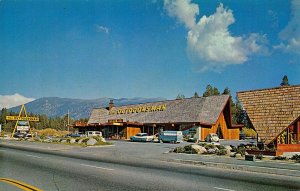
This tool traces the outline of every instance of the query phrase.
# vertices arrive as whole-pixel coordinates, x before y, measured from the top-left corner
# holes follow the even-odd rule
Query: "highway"
[[[5,148],[0,148],[0,178],[7,178],[23,182],[43,190],[47,190],[52,191],[56,190],[60,191],[87,190],[177,190],[207,190],[211,191],[218,190],[233,191],[244,190],[273,190],[300,190],[299,182],[294,181],[292,177],[288,182],[280,176],[265,175],[253,173],[246,173],[221,169],[216,169],[180,164],[174,164],[165,162],[161,162],[160,166],[167,168],[155,168],[132,166],[110,163],[99,162],[79,159],[75,159],[61,156],[24,151]],[[0,190],[23,190],[12,185],[0,181]]]

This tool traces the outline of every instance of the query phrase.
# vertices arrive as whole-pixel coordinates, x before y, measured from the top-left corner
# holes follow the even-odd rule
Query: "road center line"
[[[29,157],[37,158],[41,159],[42,157],[37,156],[33,155],[25,155]]]
[[[236,191],[234,190],[228,189],[219,187],[212,187],[219,190],[232,191]]]
[[[82,166],[84,166],[94,168],[106,170],[112,171],[116,169],[114,169],[107,168],[96,166],[89,165],[83,164],[79,164]]]

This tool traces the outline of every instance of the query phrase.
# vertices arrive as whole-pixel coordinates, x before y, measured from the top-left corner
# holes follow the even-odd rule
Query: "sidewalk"
[[[138,150],[134,148],[125,150],[129,145],[129,144],[133,146],[132,143],[116,143],[112,146],[86,147],[75,146],[58,144],[17,141],[12,141],[0,140],[0,147],[6,147],[16,149],[38,152],[48,154],[52,154],[74,158],[116,163],[120,164],[135,165],[135,166],[144,165],[151,161],[157,164],[161,161],[175,164],[179,163],[181,164],[194,165],[204,167],[219,168],[252,172],[272,174],[275,175],[281,175],[293,177],[300,177],[300,163],[281,161],[264,160],[246,161],[243,159],[238,159],[224,156],[208,155],[185,154],[171,153],[168,152],[171,145],[162,145],[164,148],[164,152],[161,152],[161,147],[159,151],[143,154]],[[139,144],[138,146],[142,150],[149,146],[145,144]],[[161,146],[161,145],[149,145],[155,147]]]

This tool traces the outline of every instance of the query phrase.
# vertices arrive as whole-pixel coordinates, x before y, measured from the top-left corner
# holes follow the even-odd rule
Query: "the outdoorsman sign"
[[[31,121],[38,122],[39,120],[39,118],[37,117],[30,117],[16,116],[6,116],[6,120],[10,120],[17,121],[19,120],[24,121]]]
[[[166,108],[166,104],[161,104],[163,105],[149,106],[143,106],[135,107],[123,108],[125,109],[119,108],[121,109],[115,110],[113,109],[109,111],[109,115],[120,114],[129,114],[134,113],[147,112],[164,111]]]

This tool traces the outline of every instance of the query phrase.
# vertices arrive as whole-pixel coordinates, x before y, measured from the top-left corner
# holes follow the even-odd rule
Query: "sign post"
[[[37,117],[28,117],[27,114],[24,103],[21,108],[18,116],[6,116],[6,120],[9,120],[16,121],[16,122],[11,138],[13,138],[16,131],[29,131],[32,135],[32,132],[30,126],[30,121],[33,122],[38,122],[39,120],[39,118]],[[22,116],[23,110],[25,116]]]

